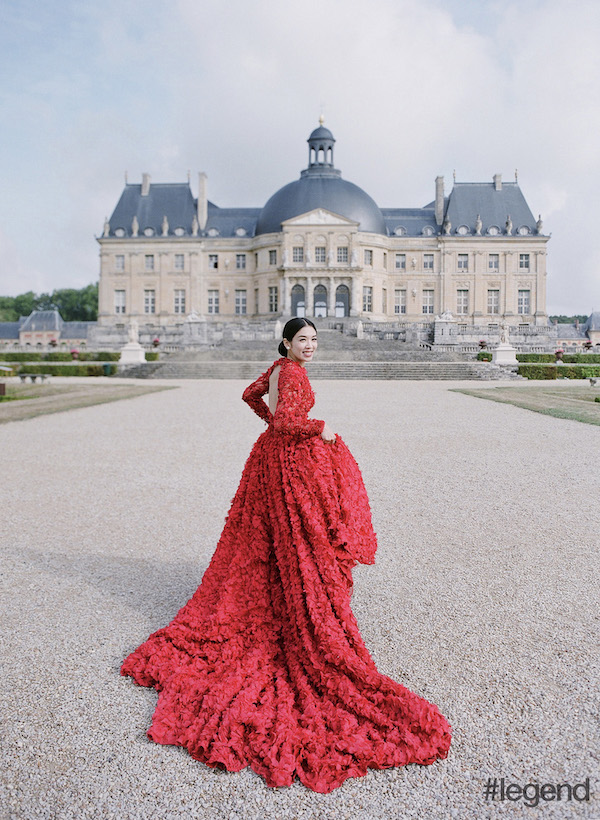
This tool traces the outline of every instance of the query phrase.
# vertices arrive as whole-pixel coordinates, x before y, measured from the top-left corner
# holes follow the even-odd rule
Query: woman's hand
[[[336,441],[336,435],[326,423],[325,424],[323,430],[321,434],[321,438],[325,441]]]

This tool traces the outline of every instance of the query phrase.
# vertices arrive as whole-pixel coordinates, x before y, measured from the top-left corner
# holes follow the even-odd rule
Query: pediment
[[[347,228],[351,226],[357,226],[359,223],[323,208],[319,208],[291,218],[281,223],[285,227],[325,225],[332,226],[342,226]]]

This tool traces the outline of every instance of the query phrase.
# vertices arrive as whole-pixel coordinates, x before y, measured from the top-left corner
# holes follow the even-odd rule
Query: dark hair
[[[314,323],[311,320],[299,317],[296,317],[289,320],[285,325],[282,333],[283,339],[286,339],[291,342],[300,329],[305,326],[310,326],[316,330]],[[282,340],[279,345],[278,350],[281,356],[286,357],[288,352]]]

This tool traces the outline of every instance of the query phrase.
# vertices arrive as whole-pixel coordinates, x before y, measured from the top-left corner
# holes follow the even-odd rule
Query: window
[[[176,253],[174,259],[174,266],[175,270],[184,270],[184,254]]]
[[[125,314],[126,310],[126,290],[114,290],[114,304],[115,314]]]
[[[387,252],[384,252],[383,255],[383,267],[386,268],[387,268]]]
[[[395,299],[394,310],[395,314],[406,314],[406,289],[395,289]]]
[[[469,291],[466,289],[457,289],[457,314],[467,314],[469,309]]]
[[[487,310],[488,314],[499,314],[500,295],[500,291],[497,289],[490,289],[487,293]]]
[[[523,254],[519,254],[519,270],[530,270],[530,254],[525,253]]]
[[[272,266],[276,266],[277,262],[277,251],[275,250],[269,250],[269,265]]]
[[[259,256],[257,251],[254,255],[254,260],[255,270],[257,270],[259,265]]]
[[[518,314],[525,315],[530,315],[530,290],[523,289],[518,291]]]
[[[292,261],[295,263],[302,263],[304,260],[304,248],[301,246],[294,246],[292,253]]]
[[[247,311],[247,293],[245,289],[236,289],[235,294],[235,315],[245,315]]]
[[[219,314],[219,291],[216,289],[209,289],[208,292],[208,314]]]
[[[434,289],[424,289],[422,292],[422,314],[434,314]]]
[[[337,247],[337,263],[348,263],[348,246]]]
[[[209,269],[218,269],[218,254],[209,254],[208,259],[208,265]]]
[[[185,296],[185,289],[176,289],[174,292],[174,314],[185,314],[185,305],[186,301]]]
[[[458,254],[458,270],[462,270],[464,271],[468,270],[468,254]]]
[[[278,286],[269,286],[269,312],[273,313],[278,311]]]
[[[122,254],[117,254],[115,257],[115,270],[121,272],[125,270],[125,256]]]
[[[254,292],[255,306],[255,314],[259,314],[259,288],[255,288]]]
[[[488,257],[488,270],[492,270],[495,271],[499,270],[499,254],[495,253],[491,253]]]
[[[156,297],[154,289],[145,289],[144,292],[144,314],[154,314],[156,306]]]
[[[373,264],[373,251],[369,249],[365,249],[364,252],[364,265],[367,266],[372,266]]]
[[[363,312],[372,312],[372,302],[373,288],[370,286],[363,286]]]
[[[236,269],[241,270],[246,270],[246,253],[241,253],[236,255]]]
[[[434,264],[434,254],[425,253],[423,259],[423,270],[433,270]]]
[[[406,254],[402,253],[395,253],[395,268],[398,270],[406,270]]]
[[[319,247],[315,247],[315,263],[326,263],[326,247],[322,246],[317,246]]]
[[[146,254],[145,257],[145,270],[148,271],[152,271],[155,269],[154,266],[154,255],[152,254]]]
[[[383,287],[382,292],[382,312],[387,315],[387,289]]]

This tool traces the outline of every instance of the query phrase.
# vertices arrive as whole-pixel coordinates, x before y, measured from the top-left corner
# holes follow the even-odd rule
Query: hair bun
[[[287,350],[283,342],[284,341],[280,341],[278,348],[278,351],[282,357],[287,357]]]

